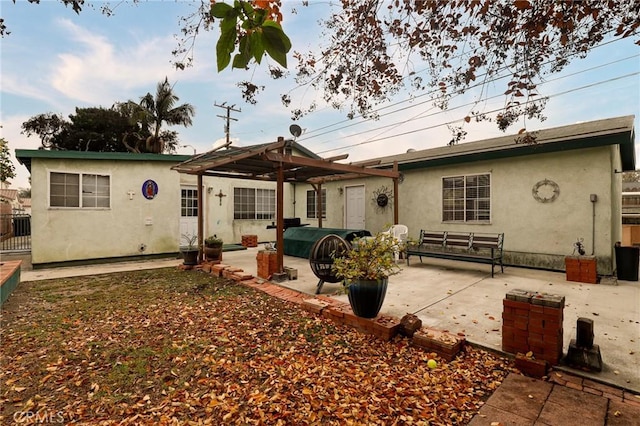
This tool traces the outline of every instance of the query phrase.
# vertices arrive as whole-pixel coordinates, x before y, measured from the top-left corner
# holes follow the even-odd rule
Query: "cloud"
[[[15,149],[37,149],[40,145],[40,141],[37,136],[27,137],[21,133],[21,127],[22,123],[28,120],[31,116],[23,115],[15,115],[11,116],[3,116],[0,131],[0,136],[8,142],[10,151],[10,157],[15,167],[16,178],[11,179],[12,184],[12,188],[29,188],[29,178],[30,174],[24,165],[22,165],[15,159]]]
[[[152,88],[160,80],[166,76],[175,81],[177,72],[171,69],[170,60],[170,53],[175,43],[172,37],[156,37],[134,40],[132,34],[125,34],[116,42],[65,19],[61,19],[58,24],[65,30],[68,39],[79,45],[72,53],[62,53],[58,55],[52,68],[51,85],[62,95],[74,101],[94,105],[98,104],[107,105],[115,101],[128,99],[133,91],[138,93],[140,88]],[[179,77],[190,77],[186,72]]]

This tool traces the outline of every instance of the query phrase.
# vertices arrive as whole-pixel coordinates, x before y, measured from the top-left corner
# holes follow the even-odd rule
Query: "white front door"
[[[180,246],[183,246],[187,244],[187,236],[197,236],[198,232],[198,195],[196,186],[181,186],[181,204],[180,227]]]
[[[365,189],[364,185],[360,185],[356,186],[345,186],[345,229],[365,229]]]

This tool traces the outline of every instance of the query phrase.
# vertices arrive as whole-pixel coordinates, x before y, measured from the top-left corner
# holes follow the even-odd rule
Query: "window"
[[[275,219],[275,190],[269,189],[243,188],[234,188],[234,219]]]
[[[317,204],[316,190],[308,190],[306,199],[307,211],[307,218],[317,218],[316,208]],[[322,189],[322,218],[326,218],[326,189]]]
[[[198,217],[198,193],[197,189],[181,189],[181,217]]]
[[[489,222],[491,210],[490,207],[490,174],[460,176],[443,178],[442,194],[443,206],[442,204],[443,218],[443,222],[451,222],[455,221],[464,222]]]
[[[104,175],[86,174],[62,173],[52,172],[50,175],[50,207],[100,208],[110,208],[110,177]]]

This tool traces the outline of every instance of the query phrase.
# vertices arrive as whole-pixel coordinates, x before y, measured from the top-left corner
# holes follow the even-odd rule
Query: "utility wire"
[[[418,119],[431,117],[436,115],[450,112],[454,110],[474,105],[480,102],[485,102],[494,99],[503,97],[503,94],[498,94],[489,97],[448,108],[446,110],[439,110],[433,113],[425,115],[427,112],[432,110],[436,107],[430,107],[427,111],[423,111],[410,118],[398,122],[385,125],[344,136],[342,138],[347,138],[357,136],[379,130],[383,130],[387,132],[393,128],[397,127]],[[628,57],[595,66],[551,79],[549,79],[539,84],[539,86],[574,76],[608,66],[620,62],[638,57],[640,57],[640,54],[636,54]],[[320,145],[332,142],[332,140],[326,140],[317,144]],[[405,107],[397,111],[399,112],[410,108],[412,107]],[[420,105],[430,102],[428,101],[420,102]],[[351,126],[346,126],[336,130],[340,130]],[[334,131],[329,131],[322,134],[330,133]],[[550,95],[546,97],[552,97],[555,95]],[[361,123],[357,123],[352,125],[363,124]]]
[[[353,119],[347,119],[331,124],[320,127],[316,129],[308,130],[305,132],[305,136],[298,141],[301,142],[323,135],[371,121],[370,119],[363,118],[361,114],[357,117],[363,120],[354,124]],[[388,109],[408,102],[412,102],[419,98],[432,95],[435,93],[439,92],[439,89],[435,89],[411,98],[404,99],[400,101],[379,108],[373,111],[374,113]],[[417,104],[413,104],[401,109],[395,110],[379,116],[382,117],[410,108],[416,107],[425,103],[432,102],[432,99],[428,99]],[[493,78],[489,80],[469,87],[469,89],[497,81],[506,78],[510,75],[507,72],[507,74]],[[613,39],[592,47],[589,51],[623,40],[621,39]],[[323,132],[319,134],[313,135],[313,133],[340,125],[343,123],[350,123],[345,126]],[[509,69],[509,66],[504,66],[500,71]],[[552,63],[554,61],[550,59],[546,64]],[[477,76],[480,77],[486,75],[486,73]],[[577,56],[577,53],[570,56]]]
[[[397,137],[411,134],[444,126],[456,123],[465,120],[463,119],[457,119],[446,122],[404,132],[381,138],[373,139],[330,149],[322,151],[316,152],[318,154],[340,150],[368,144]],[[640,71],[637,72],[616,77],[606,80],[590,84],[572,89],[552,95],[547,96],[547,98],[553,98],[557,97],[603,84],[635,76],[640,75]],[[494,113],[502,110],[505,108],[500,108],[485,112],[486,113]],[[533,101],[527,101],[523,103],[525,105]]]

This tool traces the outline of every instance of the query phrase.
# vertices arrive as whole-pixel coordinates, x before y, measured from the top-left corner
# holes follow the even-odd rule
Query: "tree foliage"
[[[349,107],[349,117],[375,115],[375,106],[406,87],[414,94],[422,91],[430,94],[437,106],[446,110],[450,99],[478,86],[484,95],[489,84],[502,85],[505,99],[504,108],[493,116],[471,110],[464,120],[494,120],[502,131],[524,116],[543,119],[544,99],[537,86],[547,74],[560,71],[575,58],[584,57],[606,37],[636,37],[639,45],[640,2],[598,1],[537,1],[453,0],[448,2],[401,0],[390,2],[379,0],[342,0],[342,8],[323,23],[329,45],[317,53],[294,52],[292,56],[296,61],[296,76],[299,84],[312,86],[323,92],[325,101],[337,108]],[[226,45],[225,53],[238,40],[228,35],[230,15],[226,15],[220,24],[224,27],[218,43]],[[253,9],[263,8],[267,16],[282,5],[280,1],[252,1]],[[238,36],[245,34],[246,16],[236,12]],[[248,43],[245,58],[262,52]],[[211,9],[230,9],[216,2]],[[289,97],[285,95],[282,100],[288,105]]]
[[[162,130],[162,124],[190,126],[194,110],[190,104],[174,106],[178,99],[166,79],[158,84],[158,90],[155,97],[148,92],[139,103],[132,101],[117,103],[111,108],[96,107],[86,108],[76,108],[75,114],[69,115],[69,121],[57,114],[47,113],[34,116],[22,124],[23,133],[28,136],[39,135],[43,149],[105,152],[168,153],[174,152],[179,141],[177,132],[170,130]]]
[[[11,161],[10,156],[8,142],[4,138],[0,138],[0,182],[5,182],[15,177],[15,167]]]
[[[149,93],[142,97],[139,103],[130,100],[121,104],[117,104],[115,108],[128,118],[130,122],[139,126],[140,131],[127,133],[123,139],[124,143],[131,152],[146,152],[161,153],[168,150],[173,151],[177,142],[177,133],[173,131],[163,131],[161,126],[165,123],[169,125],[181,125],[186,127],[192,125],[192,118],[195,113],[195,108],[190,104],[175,105],[180,99],[175,94],[167,78],[158,83],[155,96]]]

